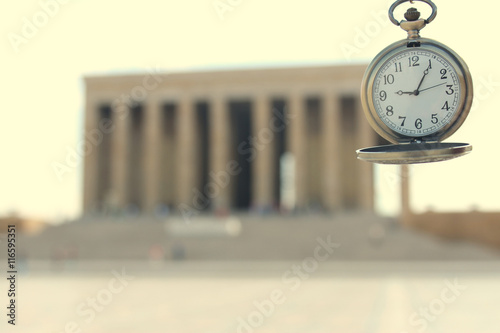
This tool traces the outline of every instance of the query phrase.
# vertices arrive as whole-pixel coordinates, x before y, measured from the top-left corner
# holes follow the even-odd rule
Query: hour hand
[[[400,90],[395,93],[399,95],[400,95],[400,96],[404,94],[408,94],[411,95],[415,94],[415,91],[407,92],[405,92],[401,90]]]

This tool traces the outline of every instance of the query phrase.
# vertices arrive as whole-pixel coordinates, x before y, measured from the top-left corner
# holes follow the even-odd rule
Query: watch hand
[[[447,83],[448,82],[443,82],[445,83],[438,84],[424,89],[420,90],[420,92],[427,90],[443,85]]]
[[[418,85],[418,86],[414,92],[415,95],[418,95],[419,93],[419,89],[421,85],[422,84],[425,77],[428,73],[430,68],[431,68],[431,64],[429,64],[429,66],[427,68],[424,72],[423,76]]]
[[[410,92],[403,92],[402,90],[398,90],[400,91],[394,92],[399,95],[407,94],[411,95],[415,93],[414,91]]]

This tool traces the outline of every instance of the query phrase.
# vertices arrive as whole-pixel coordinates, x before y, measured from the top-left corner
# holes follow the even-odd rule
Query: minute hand
[[[429,69],[431,69],[431,64],[429,60],[429,65],[426,70],[425,70],[421,79],[415,91],[414,90],[414,95],[418,95],[420,91],[419,89],[423,82],[426,76],[429,72]]]
[[[439,84],[423,89],[418,92],[422,92],[426,90],[427,90],[443,85],[447,83],[448,82],[444,82],[444,83]]]

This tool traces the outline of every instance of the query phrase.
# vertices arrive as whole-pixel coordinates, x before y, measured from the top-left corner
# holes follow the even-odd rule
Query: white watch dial
[[[461,93],[461,88],[458,74],[448,59],[430,50],[414,48],[400,52],[388,59],[381,67],[374,79],[373,90],[373,102],[376,111],[381,121],[394,131],[403,135],[413,137],[420,137],[433,134],[451,122],[458,110]]]

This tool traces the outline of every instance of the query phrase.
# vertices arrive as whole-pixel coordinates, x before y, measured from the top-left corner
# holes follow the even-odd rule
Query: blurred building
[[[15,225],[16,232],[26,233],[31,235],[39,233],[44,230],[48,226],[45,222],[37,219],[27,218],[20,217],[15,214],[10,214],[12,215],[4,216],[0,217],[0,235],[8,233],[9,226]]]
[[[84,213],[121,211],[137,213],[149,213],[176,210],[215,211],[248,210],[273,211],[294,209],[343,210],[373,210],[373,191],[372,164],[357,162],[355,149],[376,144],[379,139],[366,121],[360,104],[359,89],[365,65],[245,70],[214,71],[162,74],[99,76],[86,77],[85,163],[84,168]]]

